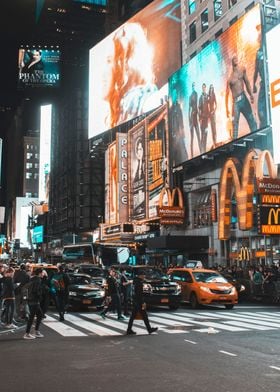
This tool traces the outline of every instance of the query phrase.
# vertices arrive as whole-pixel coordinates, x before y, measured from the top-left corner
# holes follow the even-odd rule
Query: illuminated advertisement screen
[[[52,105],[41,105],[40,120],[40,149],[39,172],[39,200],[47,203],[49,194],[49,182],[50,168],[51,146],[51,132],[52,110]]]
[[[280,25],[278,25],[275,27],[266,34],[267,54],[269,79],[270,93],[270,103],[271,117],[272,127],[273,149],[274,164],[280,164],[280,151],[279,147],[280,143],[280,102],[280,74],[279,59],[277,60],[278,56],[275,56],[279,47]]]
[[[148,175],[147,179],[148,185],[148,199],[149,203],[148,214],[149,218],[156,217],[157,215],[157,209],[160,193],[165,183],[167,175],[167,145],[166,141],[167,131],[167,107],[165,106],[148,117],[146,121],[148,133]]]
[[[23,49],[19,49],[18,62],[18,67],[19,71],[18,76],[18,87],[22,88],[25,87],[58,87],[60,84],[60,51],[57,49],[41,49],[40,47],[31,49],[27,48]]]
[[[32,237],[32,242],[35,243],[43,243],[44,227],[42,226],[36,226],[33,228]]]
[[[186,64],[169,79],[169,103],[170,157],[171,165],[174,166],[218,147],[233,140],[262,128],[268,124],[264,75],[264,65],[260,9],[258,4],[227,30],[216,40],[212,42]]]
[[[144,120],[132,129],[129,133],[129,141],[130,171],[129,175],[130,181],[130,203],[131,219],[135,219],[138,220],[146,218],[146,178],[147,174],[146,165],[146,157],[145,120]]]
[[[77,2],[86,4],[95,5],[106,6],[108,2],[108,0],[74,0],[74,2]]]
[[[89,138],[134,118],[159,106],[165,101],[168,93],[167,81],[170,75],[180,67],[180,43],[181,37],[180,0],[155,0],[90,50],[89,59]]]

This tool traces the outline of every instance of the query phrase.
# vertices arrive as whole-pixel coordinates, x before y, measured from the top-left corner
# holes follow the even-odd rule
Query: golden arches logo
[[[271,224],[277,225],[279,224],[279,220],[280,208],[271,208],[268,215],[268,225],[273,225]],[[272,217],[274,218],[272,221]]]
[[[277,166],[274,164],[272,156],[268,150],[261,151],[256,149],[252,149],[247,153],[243,165],[243,169],[241,162],[235,158],[229,158],[226,162],[221,173],[219,207],[219,239],[224,240],[229,239],[230,235],[231,209],[232,201],[232,197],[235,191],[236,204],[237,206],[237,213],[240,230],[250,230],[253,226],[253,205],[254,185],[255,179],[262,179],[264,176],[264,165],[266,164],[270,178],[277,178]]]
[[[164,205],[164,196],[168,197],[167,198],[167,206],[170,207],[174,207],[174,204],[176,200],[176,196],[177,194],[178,202],[178,207],[183,208],[184,208],[183,197],[181,190],[177,187],[171,190],[170,188],[163,187],[165,188],[162,188],[159,198],[159,207],[163,207]]]

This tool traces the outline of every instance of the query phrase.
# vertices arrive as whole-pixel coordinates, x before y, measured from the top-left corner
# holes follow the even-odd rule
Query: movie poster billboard
[[[18,88],[31,87],[59,87],[60,83],[60,50],[51,48],[49,49],[38,47],[33,47],[31,48],[28,47],[19,49],[18,60]]]
[[[147,158],[148,166],[147,180],[148,190],[148,217],[152,218],[157,216],[157,208],[161,191],[165,184],[167,177],[167,124],[167,106],[165,105],[154,113],[147,117],[146,121],[148,140],[148,154]]]
[[[172,76],[169,81],[169,100],[170,157],[171,165],[175,166],[179,164],[264,127],[268,124],[264,75],[264,62],[260,8],[258,4],[243,16],[217,39],[213,41]]]
[[[130,220],[140,220],[146,218],[146,209],[147,205],[146,196],[147,172],[146,167],[146,151],[145,124],[145,120],[144,120],[136,126],[130,130],[129,135],[129,141],[130,163],[129,167],[130,189]]]
[[[280,25],[278,25],[275,27],[266,34],[267,53],[270,94],[270,100],[271,118],[272,128],[273,150],[273,156],[275,165],[280,163],[280,148],[279,150],[280,142],[280,77],[280,63],[279,59],[276,55],[279,49]]]
[[[118,172],[117,151],[117,147],[116,142],[114,142],[109,146],[108,150],[109,170],[109,190],[108,188],[109,195],[108,193],[109,199],[109,223],[112,224],[117,223],[117,206],[118,194],[117,190],[118,178]]]
[[[128,222],[128,134],[117,133],[116,136],[117,149],[118,165],[118,222]]]
[[[158,107],[167,99],[168,89],[167,81],[170,75],[181,66],[180,48],[181,34],[180,7],[180,0],[155,0],[139,12],[90,50],[89,59],[89,138],[114,127]]]

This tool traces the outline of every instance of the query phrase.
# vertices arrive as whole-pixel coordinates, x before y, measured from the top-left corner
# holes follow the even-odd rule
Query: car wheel
[[[169,308],[171,310],[176,310],[180,307],[177,305],[170,305]]]
[[[224,308],[229,309],[233,309],[234,305],[230,304],[224,306],[226,307]]]
[[[192,293],[190,299],[191,306],[193,309],[197,309],[199,306],[199,305],[196,294],[194,293]]]

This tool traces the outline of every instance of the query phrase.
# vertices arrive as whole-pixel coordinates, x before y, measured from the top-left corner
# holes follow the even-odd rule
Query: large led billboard
[[[39,200],[44,202],[48,202],[49,188],[50,163],[51,151],[51,133],[52,111],[52,105],[42,105],[40,112],[40,149],[39,172]]]
[[[280,148],[279,150],[280,142],[280,77],[280,69],[279,64],[280,64],[278,56],[276,54],[279,48],[280,25],[278,25],[275,27],[266,34],[267,51],[268,69],[269,76],[270,94],[270,100],[271,116],[272,126],[273,148],[273,155],[275,164],[280,164]]]
[[[58,87],[60,84],[60,50],[51,48],[32,47],[32,48],[27,47],[19,49],[18,60],[18,88],[31,87]]]
[[[108,0],[74,0],[74,2],[77,2],[85,4],[94,5],[107,6]]]
[[[180,67],[180,43],[181,37],[180,0],[155,0],[90,50],[89,83],[89,138],[123,123],[159,106],[165,101],[168,93],[167,81],[170,75]]]
[[[264,78],[264,63],[260,9],[258,5],[242,17],[216,40],[212,42],[173,75],[169,80],[169,102],[170,160],[173,167],[183,162],[205,153],[222,145],[264,127],[268,124]]]

